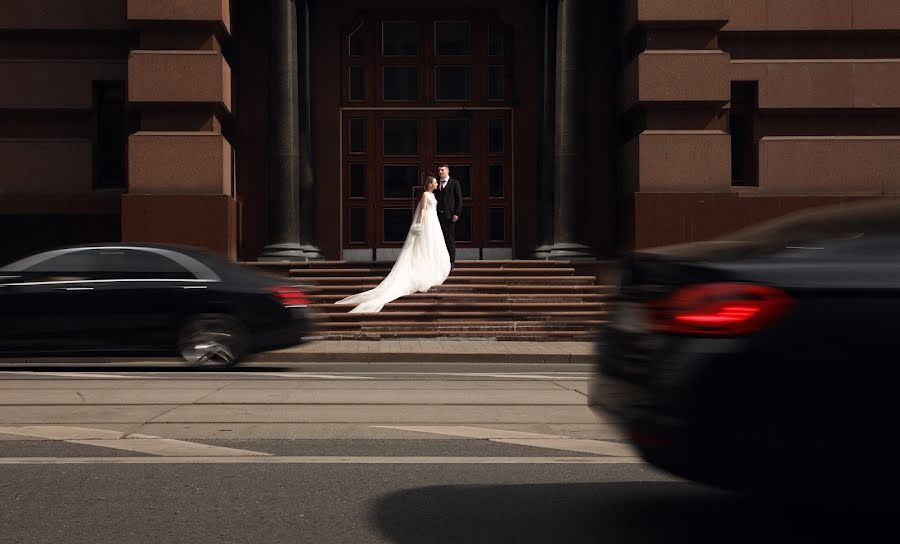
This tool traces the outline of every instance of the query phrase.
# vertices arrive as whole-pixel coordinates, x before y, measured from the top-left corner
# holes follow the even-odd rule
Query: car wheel
[[[249,350],[251,343],[250,335],[246,328],[238,319],[226,314],[200,314],[190,318],[180,331],[178,343],[178,351],[182,358],[191,366],[216,365],[227,368],[237,363],[244,354]]]

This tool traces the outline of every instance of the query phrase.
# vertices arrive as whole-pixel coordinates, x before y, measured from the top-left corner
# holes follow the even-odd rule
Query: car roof
[[[85,251],[109,249],[129,249],[156,253],[173,260],[183,267],[189,270],[199,278],[214,280],[219,280],[223,273],[228,274],[236,266],[224,259],[216,259],[208,253],[200,249],[182,246],[162,244],[110,243],[102,244],[86,244],[65,246],[36,253],[13,262],[1,268],[0,271],[14,271],[27,268],[45,260],[59,255],[81,251]]]
[[[743,241],[769,237],[779,233],[797,233],[805,231],[818,233],[827,232],[839,232],[851,230],[861,230],[871,234],[900,234],[900,200],[891,199],[848,203],[802,210],[749,227],[721,237],[720,240],[734,240]]]
[[[753,225],[712,240],[638,250],[636,253],[691,260],[718,260],[759,255],[810,242],[853,240],[882,240],[900,237],[900,199],[879,199],[806,209]]]

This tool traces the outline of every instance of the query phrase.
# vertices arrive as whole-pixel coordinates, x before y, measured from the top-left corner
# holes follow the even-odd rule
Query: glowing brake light
[[[271,292],[281,301],[284,306],[305,306],[310,304],[311,302],[307,295],[297,287],[289,286],[277,286]]]
[[[652,304],[653,314],[653,327],[655,331],[670,334],[697,335],[737,335],[753,333],[765,328],[783,316],[793,303],[791,297],[779,289],[759,285],[735,283],[714,283],[683,287],[664,299]]]

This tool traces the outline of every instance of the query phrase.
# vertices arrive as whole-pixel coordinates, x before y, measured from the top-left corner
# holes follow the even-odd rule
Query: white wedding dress
[[[437,213],[437,200],[432,192],[426,192],[424,200],[418,205],[413,215],[413,223],[397,259],[390,272],[378,286],[370,290],[339,300],[335,304],[356,305],[349,313],[378,313],[384,305],[398,298],[417,292],[426,292],[432,287],[442,284],[450,274],[450,261]],[[424,220],[420,234],[416,234],[412,227],[418,220],[423,201],[426,207]]]

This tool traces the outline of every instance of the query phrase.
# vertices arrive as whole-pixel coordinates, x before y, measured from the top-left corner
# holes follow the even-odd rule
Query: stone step
[[[507,302],[511,303],[528,302],[557,302],[562,303],[595,302],[608,301],[612,295],[607,293],[519,293],[494,293],[450,292],[436,293],[431,291],[427,293],[417,293],[403,297],[397,302],[420,302],[424,301],[465,303],[470,302]],[[356,293],[348,290],[347,294],[330,292],[324,293],[307,293],[308,297],[316,303],[332,303]]]
[[[531,331],[542,330],[596,330],[608,322],[604,320],[583,320],[529,321],[479,320],[468,319],[464,320],[448,320],[437,322],[431,322],[425,325],[420,321],[382,321],[360,322],[328,322],[322,323],[319,332],[350,331],[356,330],[374,332],[401,330],[414,331],[423,326],[427,330],[450,331],[478,330],[487,331],[493,330],[514,331],[527,330]]]
[[[395,301],[385,306],[381,312],[386,313],[410,311],[468,312],[473,311],[502,312],[538,312],[595,311],[607,309],[607,304],[602,302],[564,302],[560,303],[548,302],[401,302]],[[320,313],[345,313],[351,310],[353,306],[332,304],[310,304],[309,307]]]
[[[304,262],[282,261],[246,261],[239,264],[256,269],[271,269],[275,270],[298,269],[349,268],[360,267],[389,268],[393,266],[394,261],[314,261]],[[456,268],[489,267],[539,267],[543,268],[566,267],[586,267],[604,263],[600,261],[563,261],[541,260],[457,260],[455,264]]]
[[[416,293],[389,304],[378,314],[350,314],[350,306],[333,304],[337,300],[376,287],[390,271],[394,262],[354,262],[332,261],[264,263],[247,263],[248,267],[283,278],[287,282],[303,286],[313,302],[310,306],[319,316],[317,336],[332,339],[377,340],[389,338],[482,338],[492,340],[548,341],[591,340],[607,318],[607,304],[615,288],[611,285],[597,283],[610,263],[572,261],[497,260],[493,261],[459,261],[445,282],[425,293]]]
[[[576,274],[576,269],[567,267],[541,268],[511,267],[474,267],[470,268],[457,268],[450,272],[450,278],[461,276],[492,276],[496,275],[519,276],[572,276]],[[326,277],[385,277],[389,272],[391,268],[356,267],[358,268],[334,268],[290,269],[290,277],[295,278]]]
[[[538,285],[463,284],[449,285],[445,284],[431,289],[425,294],[429,295],[454,294],[491,294],[495,295],[534,294],[612,294],[615,287],[604,285]],[[310,294],[341,294],[345,296],[377,287],[376,283],[348,284],[306,286],[305,290]]]
[[[386,320],[411,320],[423,322],[430,322],[452,318],[479,320],[492,320],[507,321],[511,320],[528,321],[551,321],[560,318],[578,318],[578,320],[599,320],[606,319],[608,313],[602,310],[584,311],[544,311],[537,313],[530,311],[512,311],[508,310],[492,311],[448,311],[444,308],[440,311],[418,311],[406,309],[393,311],[383,310],[377,313],[358,313],[330,312],[318,314],[323,328],[327,326],[327,322],[336,321],[360,322]]]
[[[443,285],[478,284],[501,285],[548,284],[546,283],[575,285],[592,285],[596,282],[594,276],[579,276],[572,275],[568,276],[450,276]],[[315,285],[340,285],[344,284],[363,285],[371,284],[376,285],[381,282],[383,276],[333,277],[312,276],[301,278],[291,278],[299,283],[308,282]]]

